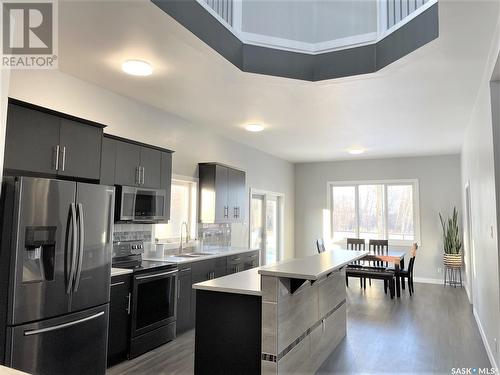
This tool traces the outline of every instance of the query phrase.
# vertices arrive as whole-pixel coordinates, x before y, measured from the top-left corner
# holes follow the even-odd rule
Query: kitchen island
[[[344,266],[366,255],[366,251],[335,250],[299,259],[293,259],[196,284],[192,287],[196,290],[195,374],[241,373],[254,374],[314,373],[331,353],[346,334],[346,295]]]

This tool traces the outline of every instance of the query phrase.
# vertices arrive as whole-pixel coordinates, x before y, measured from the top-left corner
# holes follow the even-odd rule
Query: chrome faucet
[[[180,232],[180,239],[179,254],[181,254],[183,250],[183,229],[185,225],[186,230],[186,234],[185,243],[187,246],[189,239],[189,229],[188,224],[187,222],[183,222],[181,225]]]

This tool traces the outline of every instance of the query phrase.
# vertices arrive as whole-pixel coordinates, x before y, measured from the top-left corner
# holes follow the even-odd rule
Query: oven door
[[[165,219],[166,203],[166,191],[159,189],[149,189],[137,188],[135,196],[134,215],[134,221],[138,222],[145,221],[161,221]]]
[[[176,319],[176,303],[177,277],[178,269],[172,270],[164,270],[134,275],[133,283],[132,306],[132,315],[131,336],[134,337],[150,331],[167,324],[174,322]]]

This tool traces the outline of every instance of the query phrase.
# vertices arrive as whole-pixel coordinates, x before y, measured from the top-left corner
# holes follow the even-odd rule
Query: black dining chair
[[[408,281],[408,287],[410,295],[414,294],[413,276],[414,264],[418,247],[418,243],[414,243],[411,248],[410,251],[410,259],[409,263],[408,268],[400,270],[399,275],[401,279],[403,289],[405,289],[404,286],[404,279],[406,278]]]
[[[325,252],[326,248],[325,250],[324,240],[321,238],[316,240],[316,245],[318,253],[322,253]]]
[[[346,241],[346,246],[348,250],[362,251],[366,249],[366,244],[364,239],[354,238],[347,238]],[[364,262],[359,260],[358,260],[351,263],[346,267],[349,268],[359,268],[363,267]],[[346,272],[346,286],[349,286],[348,282],[349,272]],[[363,280],[364,279],[360,278],[360,287],[363,287]],[[371,282],[370,280],[370,284],[371,286]]]
[[[388,252],[388,240],[370,240],[369,243],[369,251],[379,255],[387,254]],[[374,266],[383,267],[388,267],[388,262],[376,261]]]

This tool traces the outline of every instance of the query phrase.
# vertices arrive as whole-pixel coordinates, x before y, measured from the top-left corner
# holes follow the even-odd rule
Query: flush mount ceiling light
[[[250,132],[260,132],[265,129],[264,128],[262,125],[258,124],[249,124],[245,126],[245,129]]]
[[[146,61],[138,60],[126,60],[126,61],[122,63],[122,69],[125,73],[136,76],[148,76],[152,74],[153,70],[152,66],[147,62]]]
[[[363,153],[366,151],[362,148],[352,148],[348,150],[349,153],[353,155],[358,155]]]

